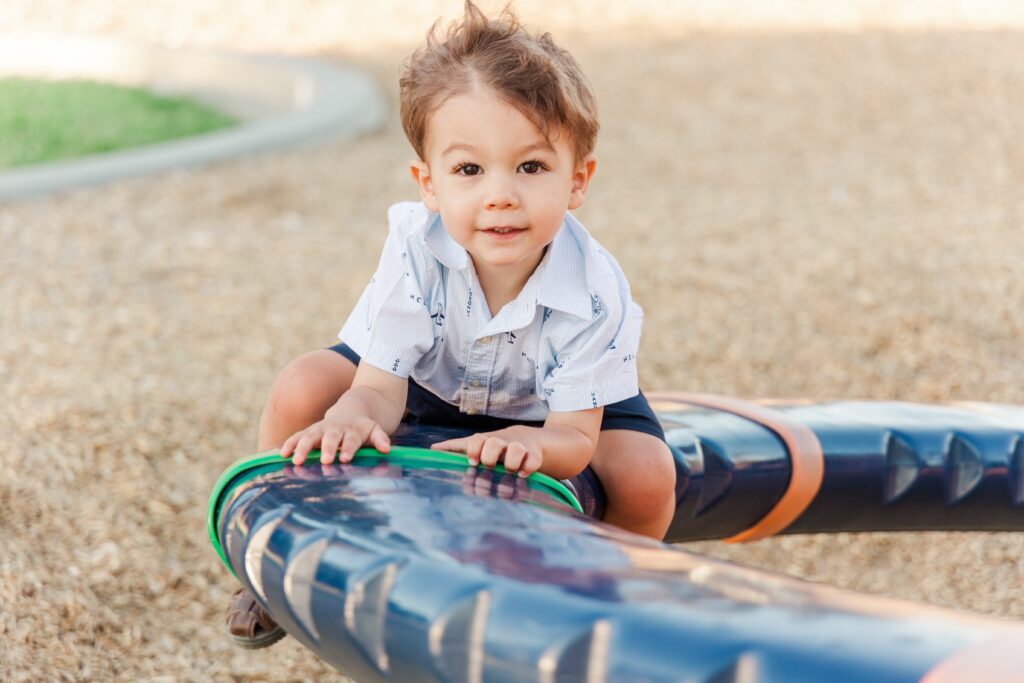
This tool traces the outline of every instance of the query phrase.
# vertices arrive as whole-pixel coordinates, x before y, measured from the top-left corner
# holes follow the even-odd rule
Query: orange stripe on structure
[[[921,683],[1024,683],[1024,630],[1015,629],[1011,632],[968,647],[954,654],[934,667],[921,679]]]
[[[803,424],[789,418],[783,413],[749,402],[733,398],[706,394],[673,392],[649,394],[649,401],[670,401],[725,411],[756,422],[778,435],[788,450],[791,466],[790,480],[787,489],[773,508],[761,519],[751,527],[725,540],[730,543],[755,541],[779,533],[799,517],[815,497],[820,487],[824,472],[824,457],[821,445],[813,431]]]

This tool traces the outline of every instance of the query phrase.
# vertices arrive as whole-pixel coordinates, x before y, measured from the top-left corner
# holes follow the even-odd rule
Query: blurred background
[[[254,450],[258,415],[275,373],[295,354],[330,344],[375,266],[389,203],[416,197],[406,166],[412,154],[397,120],[397,73],[433,21],[462,14],[458,0],[356,2],[347,0],[180,0],[155,2],[7,0],[0,5],[0,39],[38,32],[110,37],[166,46],[312,56],[357,66],[377,78],[390,106],[383,129],[353,141],[298,148],[0,204],[0,434],[5,435],[0,482],[0,680],[312,680],[336,675],[291,640],[255,654],[235,649],[222,631],[223,612],[235,585],[205,538],[204,508],[215,477],[232,461]],[[597,176],[579,217],[619,259],[646,314],[640,361],[642,387],[760,397],[1024,401],[1024,6],[1013,2],[731,0],[722,2],[520,0],[513,5],[526,24],[549,31],[574,54],[595,85],[602,117]],[[701,542],[690,549],[853,589],[1012,618],[1024,617],[1019,534],[845,535],[773,539],[741,548]]]

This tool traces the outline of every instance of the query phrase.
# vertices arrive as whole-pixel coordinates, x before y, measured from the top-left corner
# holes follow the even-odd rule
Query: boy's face
[[[490,88],[478,87],[471,92],[450,98],[433,113],[428,123],[424,160],[412,161],[411,172],[419,186],[425,206],[440,214],[449,235],[469,252],[478,271],[497,267],[513,275],[529,274],[539,264],[546,246],[552,241],[563,221],[565,211],[580,206],[596,164],[592,158],[577,163],[568,134],[553,130],[550,142],[524,114],[503,100]]]

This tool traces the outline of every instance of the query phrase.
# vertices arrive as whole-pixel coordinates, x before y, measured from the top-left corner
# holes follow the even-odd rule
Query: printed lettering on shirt
[[[421,297],[416,295],[410,294],[409,297],[410,299],[415,301],[418,304],[422,304],[425,302],[424,301]]]
[[[596,395],[596,393],[592,392],[591,395],[592,403],[592,407],[598,407],[598,403]]]
[[[591,293],[592,301],[592,306],[594,315],[599,315],[602,311],[602,305],[600,299],[598,295]]]
[[[466,313],[467,317],[470,316],[472,307],[473,292],[472,288],[468,290],[468,295],[466,307]]]
[[[506,340],[508,344],[514,344],[517,338],[515,333],[510,331],[511,332],[508,332],[506,336]]]
[[[627,363],[631,361],[635,360],[636,356],[632,353],[623,356],[623,363]]]
[[[554,392],[555,394],[555,389],[548,387],[549,388],[544,388],[544,392],[546,396],[550,397]]]
[[[552,313],[552,309],[545,307],[544,309],[542,322],[546,322],[548,320]]]
[[[435,310],[431,317],[434,321],[435,325],[442,326],[445,317],[443,311],[443,305],[439,302],[435,304]]]
[[[398,372],[399,365],[400,361],[397,357],[394,361],[392,368],[392,372]]]

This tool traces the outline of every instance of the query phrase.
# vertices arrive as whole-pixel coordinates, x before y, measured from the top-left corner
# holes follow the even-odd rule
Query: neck
[[[502,266],[488,266],[487,264],[474,262],[477,277],[492,316],[496,316],[503,306],[516,298],[523,288],[541,261],[545,252],[542,251],[538,257],[527,262]]]

